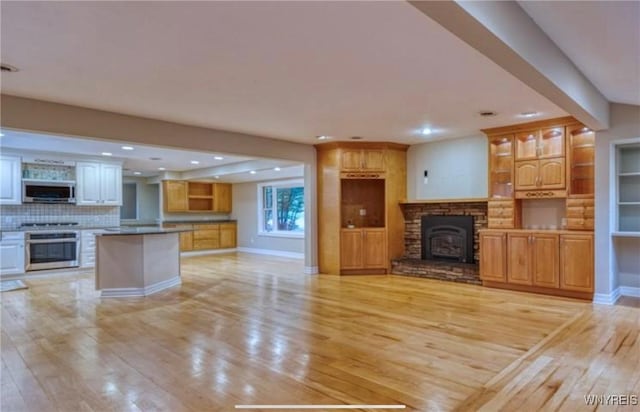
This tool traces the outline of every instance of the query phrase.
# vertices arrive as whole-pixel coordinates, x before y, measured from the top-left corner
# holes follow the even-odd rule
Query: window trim
[[[276,190],[277,188],[300,187],[305,188],[303,179],[289,179],[285,180],[281,180],[257,183],[257,204],[258,230],[257,235],[263,237],[295,238],[305,238],[306,229],[302,232],[295,232],[274,230],[270,232],[264,231],[264,219],[263,188],[269,186]],[[273,194],[273,201],[275,207],[276,199],[276,192],[274,189]],[[271,208],[274,212],[273,216],[276,216],[276,208]]]

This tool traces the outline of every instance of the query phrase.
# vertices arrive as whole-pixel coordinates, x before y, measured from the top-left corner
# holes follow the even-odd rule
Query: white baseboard
[[[193,251],[187,251],[179,253],[184,257],[197,256],[198,256],[214,254],[219,254],[236,252],[238,250],[235,248],[229,248],[225,249],[213,249],[209,250]]]
[[[619,287],[620,293],[620,295],[625,296],[636,297],[640,297],[640,287],[621,286]]]
[[[179,275],[174,277],[143,288],[119,288],[101,289],[101,297],[107,298],[116,297],[144,297],[168,288],[181,284],[181,279]]]
[[[617,288],[609,294],[595,293],[593,299],[593,303],[596,304],[610,305],[614,305],[621,296],[621,292],[620,288]]]
[[[304,259],[304,253],[291,252],[285,251],[267,249],[263,249],[242,247],[237,247],[237,251],[241,252],[259,254],[276,256],[283,257],[295,258],[300,259]]]
[[[314,275],[319,273],[319,269],[318,266],[305,266],[304,271],[304,273],[310,275]]]

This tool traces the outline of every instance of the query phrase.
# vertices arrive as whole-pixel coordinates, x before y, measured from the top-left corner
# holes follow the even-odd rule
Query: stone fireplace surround
[[[421,277],[476,284],[481,284],[478,267],[479,257],[479,229],[487,228],[487,201],[474,199],[460,200],[417,201],[400,204],[405,220],[405,253],[402,258],[392,260],[392,274]],[[473,222],[474,232],[473,237],[474,263],[464,263],[421,260],[421,218],[426,215],[449,216],[457,216],[462,215],[473,216]]]

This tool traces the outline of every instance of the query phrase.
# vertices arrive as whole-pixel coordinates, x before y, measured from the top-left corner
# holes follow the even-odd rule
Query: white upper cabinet
[[[103,164],[101,172],[102,177],[101,180],[101,198],[103,204],[116,205],[122,205],[122,170],[120,165]]]
[[[107,205],[120,206],[122,203],[122,170],[120,165],[86,162],[77,162],[76,169],[77,184],[76,189],[76,195],[77,205],[99,205],[97,206]]]
[[[5,205],[18,205],[22,203],[21,169],[21,159],[17,156],[2,155],[0,158],[0,204]]]

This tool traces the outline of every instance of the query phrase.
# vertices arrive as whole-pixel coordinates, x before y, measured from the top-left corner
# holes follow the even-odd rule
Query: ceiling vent
[[[480,111],[479,114],[482,117],[492,117],[497,116],[497,112],[488,110],[484,111]]]
[[[349,138],[352,140],[361,140],[364,138],[360,136],[353,136]]]

